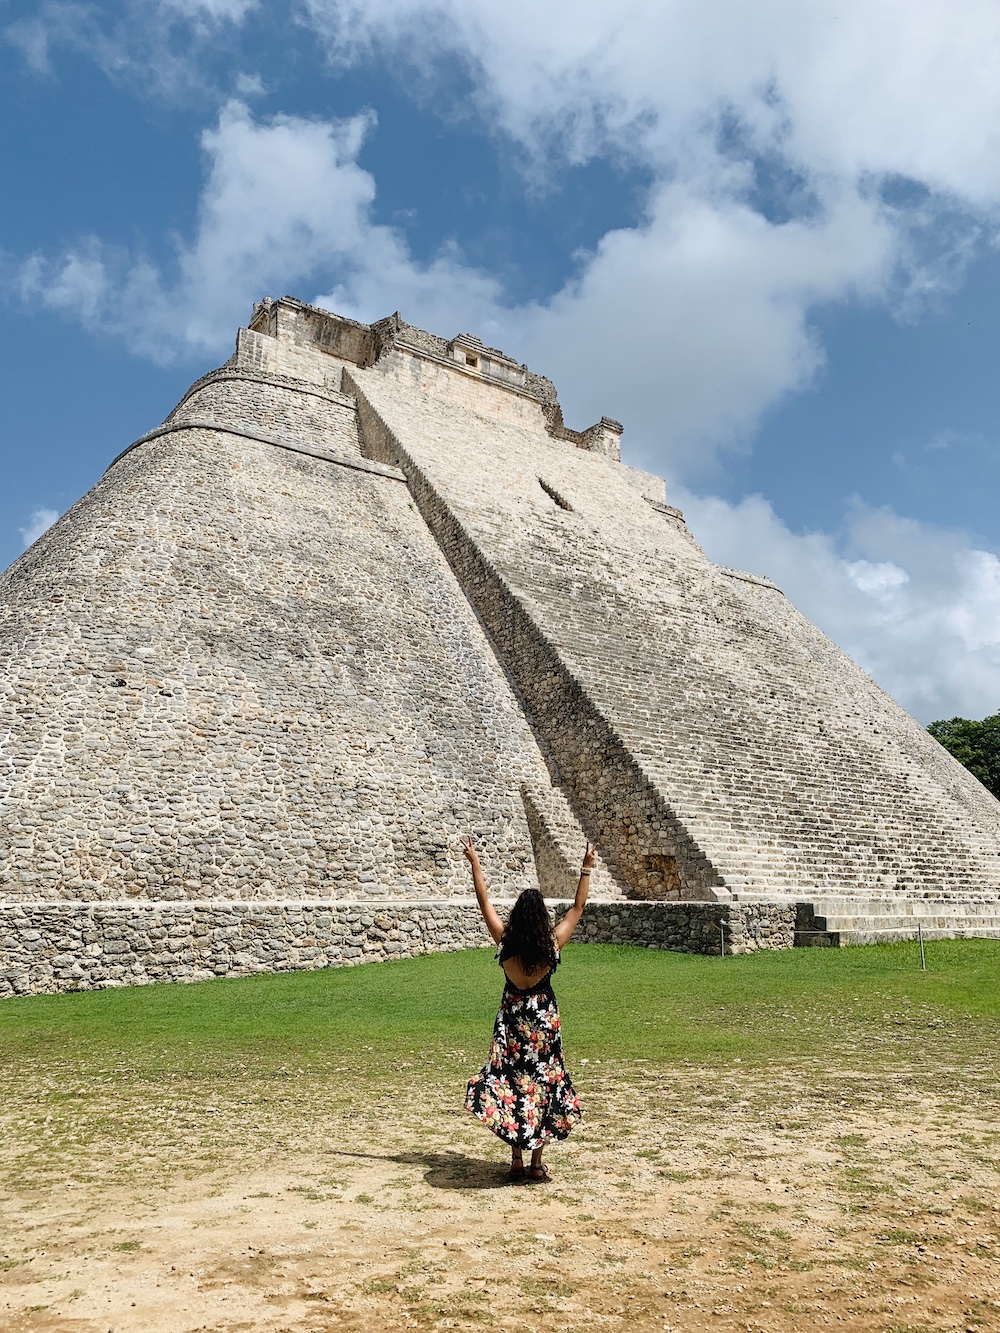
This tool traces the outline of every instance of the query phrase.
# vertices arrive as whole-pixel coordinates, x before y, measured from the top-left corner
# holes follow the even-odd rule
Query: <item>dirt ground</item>
[[[926,1074],[767,1068],[677,1069],[593,1062],[575,1072],[588,1117],[581,1130],[549,1152],[552,1183],[509,1186],[503,1147],[461,1111],[461,1060],[430,1082],[418,1067],[357,1094],[348,1070],[280,1070],[274,1075],[130,1080],[114,1069],[60,1086],[51,1072],[0,1089],[0,1327],[4,1333],[222,1333],[382,1329],[699,1330],[788,1333],[840,1328],[894,1333],[1000,1329],[1000,1140],[995,1073],[987,1068]]]

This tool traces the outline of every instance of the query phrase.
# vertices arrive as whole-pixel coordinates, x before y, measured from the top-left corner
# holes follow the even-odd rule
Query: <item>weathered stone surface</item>
[[[357,396],[364,446],[374,458],[401,467],[421,509],[503,657],[576,807],[582,808],[632,895],[728,898],[733,892],[792,893],[949,889],[998,892],[1000,884],[1000,803],[782,596],[768,580],[711,565],[684,527],[650,492],[649,479],[589,451],[567,447],[549,435],[543,407],[498,385],[479,383],[393,347],[373,367],[346,367],[343,381]]]
[[[652,902],[590,908],[584,933],[715,952],[725,922],[734,948],[788,947],[797,898],[1000,897],[1000,804],[762,578],[708,563],[657,479],[618,462],[619,424],[606,418],[583,432],[565,427],[552,383],[467,334],[447,341],[392,319],[363,326],[287,300],[262,304],[227,365],[199,379],[164,424],[117,458],[105,477],[0,579],[0,919],[0,968],[9,992],[270,967],[319,966],[467,943],[477,937],[457,835],[472,830],[500,896],[537,882],[554,899],[571,892],[585,836],[602,844],[595,898]],[[431,927],[411,913],[431,901],[457,913]],[[303,914],[317,921],[313,935],[296,943]],[[240,947],[218,944],[224,918]],[[382,924],[350,914],[367,901]]]
[[[412,896],[467,894],[468,876],[457,845],[458,830],[474,830],[499,892],[533,882],[536,873],[524,791],[551,792],[551,780],[529,725],[467,601],[396,471],[364,464],[350,399],[223,373],[200,382],[169,421],[179,427],[191,413],[337,455],[368,468],[362,471],[217,430],[179,429],[135,448],[5,576],[2,626],[5,757],[10,769],[0,862],[5,900]],[[574,828],[572,857],[578,859],[584,834]]]
[[[71,903],[19,904],[0,907],[0,997],[178,981],[192,982],[254,973],[344,966],[467,948],[493,947],[474,901],[389,902],[375,914],[366,902],[283,902]],[[579,933],[581,941],[620,943],[685,952],[721,953],[724,937],[727,954],[792,946],[795,909],[712,903],[649,903],[597,901],[590,906]],[[554,903],[557,917],[566,908]]]

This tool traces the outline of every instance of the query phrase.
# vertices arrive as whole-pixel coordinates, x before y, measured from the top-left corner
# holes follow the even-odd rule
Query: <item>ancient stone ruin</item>
[[[571,895],[585,838],[603,850],[585,936],[712,952],[903,936],[916,930],[1000,934],[1000,804],[763,577],[711,564],[654,477],[620,463],[621,426],[606,418],[583,432],[565,426],[552,383],[467,334],[446,341],[391,317],[368,327],[288,299],[259,304],[230,361],[196,382],[164,423],[115,458],[103,479],[3,575],[0,642],[0,995],[321,966],[483,942],[457,837],[470,829],[501,899],[535,882],[554,900]]]

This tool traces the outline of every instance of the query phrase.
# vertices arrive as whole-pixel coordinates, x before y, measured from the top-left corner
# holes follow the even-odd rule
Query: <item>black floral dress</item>
[[[582,1117],[579,1100],[563,1062],[560,1020],[550,972],[537,985],[522,991],[507,979],[496,1020],[487,1065],[469,1081],[464,1105],[496,1135],[514,1147],[533,1150],[542,1146],[551,1138],[564,1139]]]

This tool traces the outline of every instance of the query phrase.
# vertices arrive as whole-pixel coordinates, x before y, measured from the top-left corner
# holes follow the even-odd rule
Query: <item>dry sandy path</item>
[[[510,1187],[500,1145],[457,1109],[462,1089],[457,1069],[432,1084],[385,1084],[353,1108],[332,1094],[329,1076],[287,1070],[281,1086],[176,1084],[156,1088],[77,1080],[60,1118],[40,1115],[46,1083],[2,1087],[0,1328],[5,1333],[217,1333],[431,1328],[525,1330],[702,1330],[787,1333],[840,1328],[892,1333],[1000,1329],[1000,1137],[995,1080],[989,1071],[947,1071],[938,1077],[761,1068],[663,1069],[594,1062],[578,1079],[588,1113],[583,1130],[551,1151],[552,1184]]]

